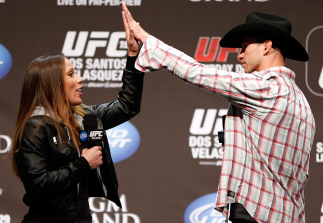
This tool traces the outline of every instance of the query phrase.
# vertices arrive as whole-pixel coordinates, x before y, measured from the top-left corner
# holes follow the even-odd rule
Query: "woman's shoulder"
[[[51,118],[45,115],[43,116],[40,115],[36,115],[38,116],[33,116],[29,117],[29,118],[26,123],[26,127],[27,125],[31,127],[34,126],[40,126],[51,125],[52,123],[51,119],[49,119]]]
[[[44,145],[48,145],[50,137],[54,133],[53,131],[54,129],[50,123],[50,122],[47,117],[39,116],[31,116],[27,121],[24,127],[22,132],[21,139],[20,150],[27,151],[29,151],[30,148],[34,149],[35,147],[40,148]]]
[[[50,135],[55,132],[55,127],[53,124],[53,122],[50,117],[46,116],[31,116],[27,121],[24,127],[23,135],[26,137],[27,136],[31,136],[31,137],[36,134],[40,134],[46,136]]]

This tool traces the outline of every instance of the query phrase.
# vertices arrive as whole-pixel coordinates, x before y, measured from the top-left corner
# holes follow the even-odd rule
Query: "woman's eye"
[[[71,72],[67,74],[70,76],[73,76],[73,72]]]

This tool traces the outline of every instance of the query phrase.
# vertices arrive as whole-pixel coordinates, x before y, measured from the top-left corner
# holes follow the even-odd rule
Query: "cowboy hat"
[[[264,37],[270,40],[275,41],[273,40],[279,41],[280,45],[280,50],[282,50],[284,57],[287,58],[300,61],[306,61],[309,59],[306,51],[302,45],[293,37],[291,35],[292,26],[290,22],[286,19],[272,14],[261,12],[252,12],[247,15],[245,23],[241,25],[237,26],[232,29],[221,39],[220,44],[221,47],[241,48],[241,42],[244,37],[254,35]]]

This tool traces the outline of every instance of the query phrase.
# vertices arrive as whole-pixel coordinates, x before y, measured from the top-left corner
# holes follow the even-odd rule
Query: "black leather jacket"
[[[21,145],[15,155],[15,159],[26,193],[23,199],[24,203],[29,207],[29,211],[25,218],[26,221],[43,222],[76,222],[78,205],[78,187],[81,180],[87,179],[89,197],[105,197],[115,203],[121,208],[121,205],[118,194],[118,183],[110,153],[109,145],[106,136],[103,145],[103,164],[100,168],[100,174],[95,170],[91,171],[88,163],[83,157],[79,157],[78,152],[73,148],[68,139],[68,134],[67,130],[61,142],[58,141],[57,132],[50,122],[49,117],[45,116],[34,116],[29,119],[25,127],[22,137]],[[99,118],[99,126],[104,129],[110,129],[130,119],[139,113],[141,101],[144,74],[140,72],[134,72],[125,70],[123,76],[123,85],[118,95],[118,99],[109,103],[95,106],[85,109],[87,113],[96,113]],[[104,184],[107,190],[107,196],[104,195],[102,183]]]

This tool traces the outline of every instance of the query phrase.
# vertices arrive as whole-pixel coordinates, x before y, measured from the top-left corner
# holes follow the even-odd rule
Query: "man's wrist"
[[[150,34],[149,34],[146,32],[144,32],[140,38],[140,42],[142,42],[144,44],[146,40]]]

